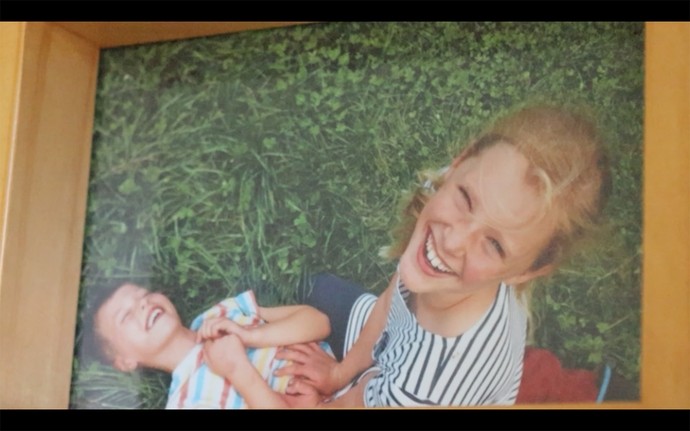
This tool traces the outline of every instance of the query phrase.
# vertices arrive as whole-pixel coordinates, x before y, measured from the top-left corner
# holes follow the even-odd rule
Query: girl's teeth
[[[452,270],[445,265],[437,255],[435,250],[433,247],[431,235],[428,235],[426,243],[426,257],[429,262],[433,267],[439,271],[447,273],[452,273]]]

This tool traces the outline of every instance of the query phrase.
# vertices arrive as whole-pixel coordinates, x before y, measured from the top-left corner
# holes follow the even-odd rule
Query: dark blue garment
[[[330,345],[335,356],[338,361],[342,360],[350,312],[355,302],[359,297],[367,292],[359,285],[353,282],[342,279],[334,275],[326,273],[320,273],[311,278],[311,288],[303,302],[314,307],[328,316],[330,320],[331,332],[329,336],[325,341]]]

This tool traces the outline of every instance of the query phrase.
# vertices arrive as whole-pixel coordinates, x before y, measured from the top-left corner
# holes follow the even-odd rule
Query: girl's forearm
[[[364,377],[360,382],[338,398],[329,402],[321,403],[316,407],[323,408],[348,408],[365,407],[364,402],[364,390],[368,381],[375,375],[371,374]]]
[[[293,306],[287,307],[264,308],[262,318],[266,319],[268,323],[252,329],[252,339],[254,347],[269,347],[311,342],[324,339],[330,334],[330,324],[327,316],[314,308],[307,306]]]
[[[348,383],[356,376],[368,368],[373,365],[372,351],[376,342],[384,330],[390,305],[390,301],[394,286],[392,281],[391,284],[378,299],[357,340],[351,349],[346,355],[342,362],[338,365],[339,383],[341,387]]]

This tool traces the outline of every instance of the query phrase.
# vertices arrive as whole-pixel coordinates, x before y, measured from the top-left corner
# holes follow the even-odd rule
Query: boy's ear
[[[554,270],[555,266],[552,264],[548,264],[536,270],[528,270],[522,274],[503,280],[507,285],[517,286],[526,282],[542,276],[546,275],[550,273]]]
[[[138,362],[132,359],[121,356],[117,356],[113,362],[113,366],[120,371],[125,372],[130,372],[134,370],[138,367]]]

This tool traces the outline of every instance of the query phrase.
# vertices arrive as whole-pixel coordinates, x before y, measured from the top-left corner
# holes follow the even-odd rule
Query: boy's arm
[[[272,390],[248,359],[244,346],[236,335],[231,334],[214,340],[209,340],[204,343],[204,350],[205,360],[213,372],[228,379],[250,408],[288,408],[289,406],[280,394]]]
[[[304,378],[322,393],[331,394],[343,387],[360,373],[368,368],[373,364],[372,351],[385,326],[392,296],[396,287],[395,281],[397,276],[393,276],[388,287],[379,297],[357,340],[340,364],[317,349],[313,349],[308,346],[284,350],[278,353],[277,357],[294,361],[293,363],[276,371],[275,375],[292,375]]]
[[[325,339],[330,333],[330,324],[327,316],[313,307],[305,305],[295,305],[291,306],[267,307],[259,307],[259,316],[268,323],[250,329],[244,344],[254,347],[271,347],[302,343]]]
[[[235,373],[234,379],[230,379],[238,393],[243,397],[249,408],[272,409],[279,409],[290,407],[280,394],[272,390],[254,367],[248,367],[246,372],[239,372]]]

